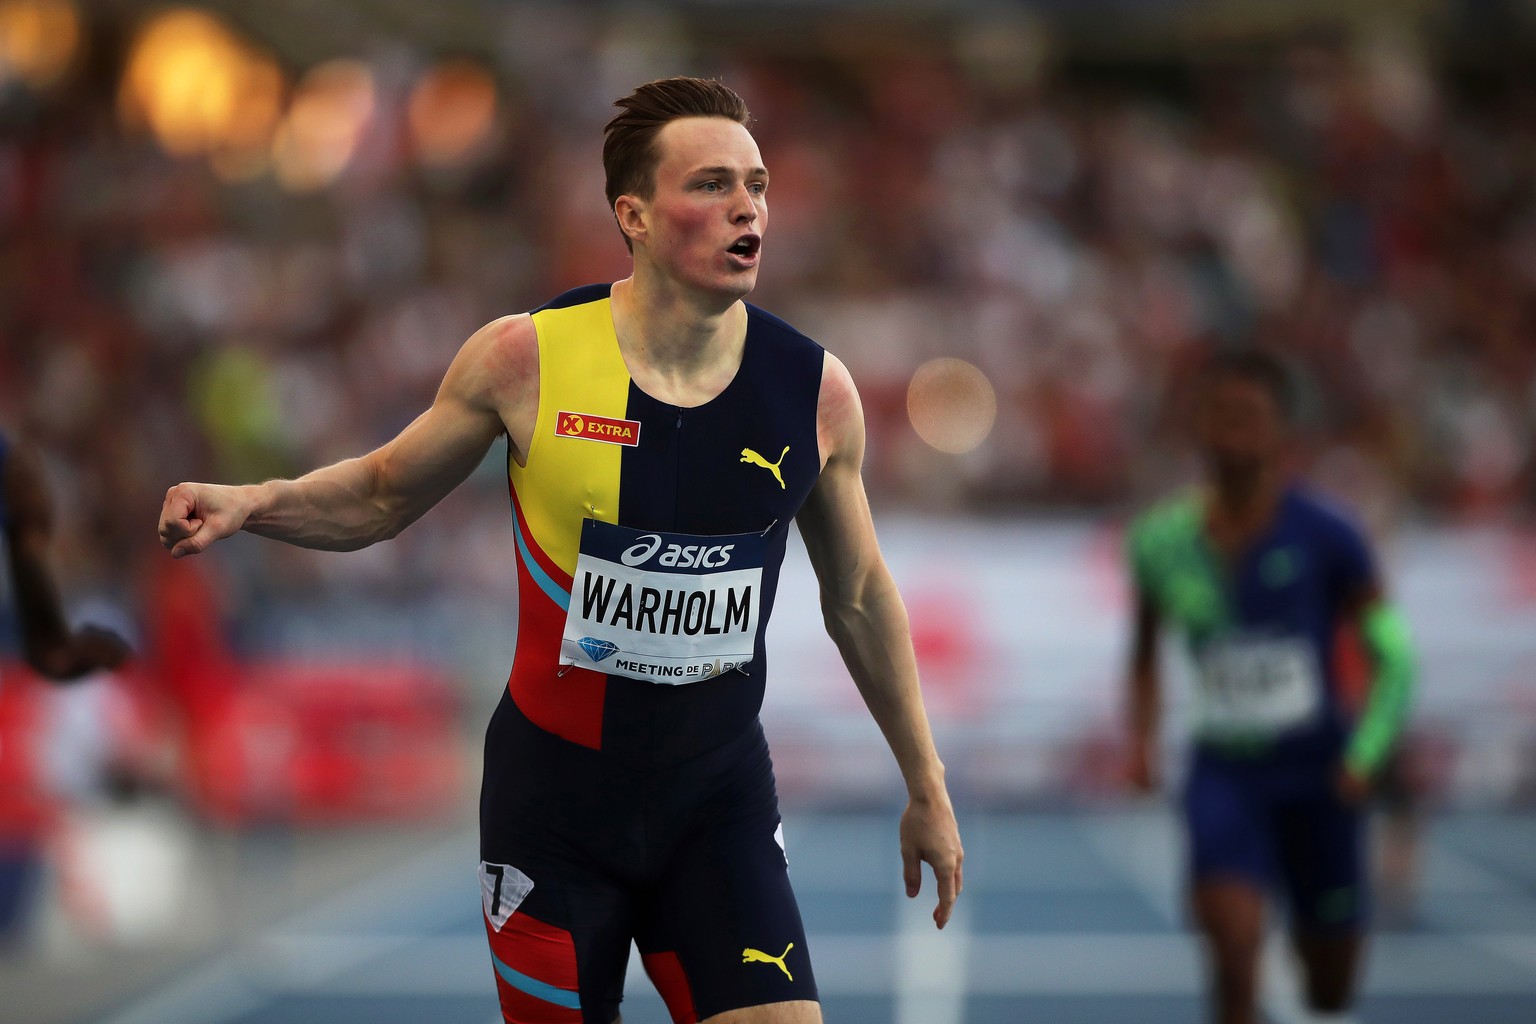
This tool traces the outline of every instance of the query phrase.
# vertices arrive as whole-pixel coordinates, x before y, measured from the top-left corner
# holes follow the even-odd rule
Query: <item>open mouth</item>
[[[749,234],[741,237],[725,251],[733,255],[750,259],[757,255],[761,246],[761,237],[755,234]]]

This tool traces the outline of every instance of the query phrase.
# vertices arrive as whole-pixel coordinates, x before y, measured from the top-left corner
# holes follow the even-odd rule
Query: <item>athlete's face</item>
[[[767,216],[766,192],[769,178],[757,146],[747,128],[727,118],[691,117],[668,122],[654,140],[658,158],[652,198],[620,197],[617,214],[635,242],[637,259],[642,255],[691,287],[740,298],[755,286]]]
[[[1223,373],[1206,383],[1199,408],[1199,435],[1205,455],[1216,471],[1254,471],[1265,468],[1281,456],[1286,434],[1285,418],[1275,396],[1263,384],[1237,376]]]

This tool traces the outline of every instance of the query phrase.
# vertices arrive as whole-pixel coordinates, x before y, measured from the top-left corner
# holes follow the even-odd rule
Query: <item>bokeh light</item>
[[[179,156],[248,154],[266,148],[281,106],[282,76],[274,61],[235,35],[218,20],[205,12],[184,9],[167,12],[149,21],[132,45],[119,96],[119,110],[127,122],[146,124],[167,151]]]
[[[79,17],[73,5],[63,0],[12,0],[0,4],[0,83],[14,79],[36,88],[46,87],[56,81],[69,66],[79,47],[81,31]]]
[[[995,390],[981,369],[963,360],[945,357],[931,360],[919,366],[911,379],[907,396],[908,415],[914,428],[923,441],[939,451],[954,454],[962,454],[973,450],[985,440],[993,426],[997,411]]]
[[[333,182],[347,167],[376,107],[376,90],[373,75],[367,65],[357,60],[339,59],[314,67],[297,86],[289,112],[277,130],[272,149],[277,179],[289,191],[309,193]]]
[[[496,84],[492,76],[483,67],[468,61],[456,60],[443,63],[425,73],[417,83],[409,98],[408,119],[411,134],[419,160],[429,166],[452,166],[465,160],[488,138],[497,114]]]

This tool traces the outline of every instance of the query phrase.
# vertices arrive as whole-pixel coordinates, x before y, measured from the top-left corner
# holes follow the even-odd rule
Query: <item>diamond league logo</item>
[[[614,643],[588,636],[578,640],[578,644],[593,662],[598,663],[618,652],[619,648]]]

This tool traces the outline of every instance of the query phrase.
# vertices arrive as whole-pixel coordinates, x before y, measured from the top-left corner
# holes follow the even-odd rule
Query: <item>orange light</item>
[[[265,149],[280,110],[283,87],[281,73],[272,59],[251,48],[209,13],[183,8],[160,15],[147,24],[133,44],[119,95],[120,112],[126,121],[146,124],[167,151],[183,156]]]
[[[253,54],[245,69],[245,84],[236,97],[232,116],[220,141],[211,156],[212,167],[222,179],[232,182],[251,180],[265,171],[269,165],[273,137],[282,116],[285,87],[282,73],[275,61],[267,57]]]
[[[935,449],[952,454],[963,454],[978,447],[990,433],[996,417],[996,396],[991,383],[982,371],[970,363],[954,358],[938,358],[922,364],[913,375],[908,389],[907,404],[910,421],[921,439]]]
[[[35,88],[44,88],[57,80],[69,66],[79,47],[81,33],[79,16],[73,5],[63,0],[11,0],[0,4],[0,82],[17,79]]]
[[[375,88],[372,73],[365,64],[354,60],[333,60],[312,69],[297,88],[288,114],[277,130],[272,149],[277,179],[287,189],[297,192],[313,191],[331,183],[346,168],[375,109]]]
[[[489,136],[498,109],[495,81],[485,69],[469,61],[457,60],[442,64],[424,74],[412,90],[408,107],[408,121],[419,159],[429,166],[449,166],[462,162]]]

